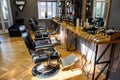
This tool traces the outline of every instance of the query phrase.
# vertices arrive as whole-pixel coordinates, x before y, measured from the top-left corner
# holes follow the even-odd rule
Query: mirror
[[[110,0],[85,0],[84,3],[85,7],[84,5],[84,12],[83,23],[84,23],[83,27],[90,26],[90,25],[100,28],[100,27],[105,28],[107,27],[108,15],[109,14]]]
[[[22,11],[26,3],[26,0],[15,0],[14,2],[17,6],[20,11]]]

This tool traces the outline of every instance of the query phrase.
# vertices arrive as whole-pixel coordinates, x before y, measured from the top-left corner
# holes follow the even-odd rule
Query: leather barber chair
[[[97,27],[102,28],[104,26],[104,22],[103,18],[97,18],[96,25]]]
[[[36,65],[32,68],[32,74],[37,77],[42,78],[47,78],[55,75],[59,70],[59,63],[60,57],[58,53],[55,49],[56,48],[51,47],[37,48],[36,47],[32,41],[28,32],[23,32],[22,35],[24,41],[28,50],[31,55],[33,60]],[[53,63],[52,60],[56,60],[56,63]],[[41,45],[42,47],[42,44]]]
[[[30,21],[31,28],[35,28],[31,30],[35,33],[35,38],[39,39],[43,39],[46,38],[46,39],[50,38],[50,35],[56,35],[58,37],[53,37],[56,39],[52,40],[52,41],[55,45],[56,43],[56,45],[61,43],[61,42],[58,38],[59,33],[58,33],[60,28],[58,28],[60,27],[56,28],[56,30],[49,32],[48,33],[46,25],[43,21],[43,23],[39,23],[39,26],[44,26],[45,27],[43,31],[43,29],[36,29],[35,26],[36,25],[38,24],[37,20],[31,18],[29,21]],[[54,41],[55,42],[53,42],[53,41]]]
[[[31,28],[35,28],[33,30],[37,29],[35,27],[35,25],[43,27],[46,27],[41,30],[45,29],[44,30],[46,29],[47,30],[46,24],[44,23],[38,23],[36,19],[35,18],[36,17],[30,18],[29,23],[30,21]],[[59,32],[59,28],[60,27],[56,28],[57,29],[51,32],[49,32],[50,36],[51,34],[55,34]],[[39,31],[41,29],[38,29],[35,31]]]
[[[53,47],[55,45],[53,44],[52,44],[50,39],[43,39],[45,38],[41,39],[35,39],[35,41],[33,41],[33,40],[30,33],[29,32],[24,25],[22,25],[19,27],[21,34],[26,32],[28,35],[29,40],[30,40],[37,50],[37,48]]]
[[[92,17],[89,17],[88,20],[89,25],[93,25],[94,27],[94,21]]]
[[[43,31],[41,30],[46,31],[47,29],[47,28],[45,24],[37,25],[33,19],[31,18],[29,19],[30,25],[33,31],[37,31],[40,30]]]
[[[38,26],[32,18],[29,20],[30,24],[32,30],[35,35],[35,38],[40,39],[46,38],[50,38],[49,33],[48,34],[47,29],[45,25],[43,24],[42,24]]]

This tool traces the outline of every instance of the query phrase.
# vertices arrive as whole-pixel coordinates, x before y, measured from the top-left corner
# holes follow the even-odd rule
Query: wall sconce
[[[14,0],[15,5],[17,6],[20,11],[22,11],[26,3],[26,0]]]

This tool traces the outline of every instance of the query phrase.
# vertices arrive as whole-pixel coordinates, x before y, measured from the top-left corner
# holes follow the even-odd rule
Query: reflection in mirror
[[[106,27],[106,25],[108,14],[109,5],[110,1],[106,0],[86,0],[86,4],[84,14],[85,12],[85,16],[84,19],[85,17],[84,22],[84,27],[92,26],[100,28],[102,28]]]
[[[106,15],[108,3],[108,0],[94,0],[93,13],[93,17],[95,18],[99,18],[100,17],[104,19],[106,19]]]

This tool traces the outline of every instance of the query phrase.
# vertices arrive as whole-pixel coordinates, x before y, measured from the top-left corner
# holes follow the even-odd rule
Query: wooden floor
[[[57,75],[56,75],[53,77],[46,79],[41,79],[37,78],[32,75],[31,70],[35,65],[33,61],[32,60],[31,56],[30,56],[28,51],[24,43],[22,38],[20,37],[12,37],[12,38],[8,36],[8,34],[4,35],[0,35],[0,39],[1,43],[0,44],[0,80],[91,80],[91,77],[89,77],[89,78],[84,75],[81,70],[80,61],[74,65],[72,69],[70,68],[64,70],[60,70]],[[71,52],[68,52],[67,53],[65,44],[61,44],[61,45],[56,46],[57,51],[60,53],[61,57],[64,57],[70,55],[68,54],[74,53],[76,55],[80,58],[80,54],[79,53],[75,51]],[[98,79],[100,80],[103,78]]]

